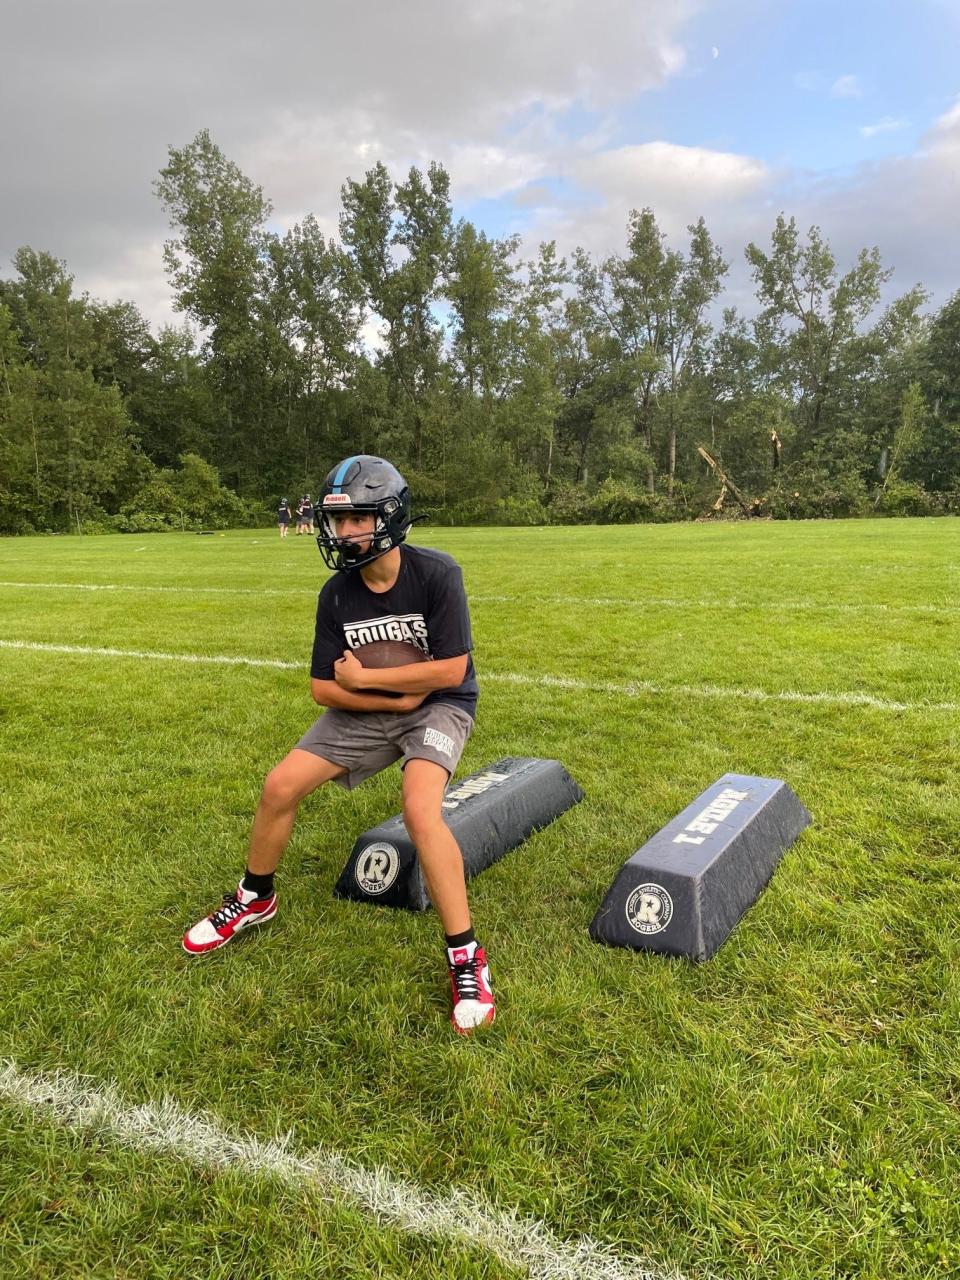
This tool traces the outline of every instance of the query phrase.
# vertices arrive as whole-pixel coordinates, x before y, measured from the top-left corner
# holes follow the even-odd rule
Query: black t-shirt
[[[472,638],[469,614],[461,569],[450,556],[437,550],[402,544],[400,570],[396,584],[384,593],[370,591],[358,570],[337,573],[325,583],[319,595],[311,669],[313,679],[334,680],[333,666],[346,649],[381,640],[401,640],[412,642],[437,661],[472,653]],[[449,702],[474,715],[479,689],[471,655],[462,685],[432,692],[422,703]]]

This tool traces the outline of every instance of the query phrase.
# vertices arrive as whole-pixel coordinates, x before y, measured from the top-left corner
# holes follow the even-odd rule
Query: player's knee
[[[404,823],[411,838],[416,842],[419,837],[426,835],[444,825],[442,815],[437,805],[431,801],[426,801],[420,797],[406,797],[403,806],[403,815]]]
[[[274,767],[266,777],[262,793],[262,803],[268,808],[279,811],[286,811],[296,807],[302,797],[300,788],[287,770],[281,764]]]

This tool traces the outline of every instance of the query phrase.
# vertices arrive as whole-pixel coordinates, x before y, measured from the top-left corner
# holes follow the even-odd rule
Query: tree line
[[[438,163],[395,180],[381,163],[343,186],[338,238],[325,237],[312,214],[283,234],[271,228],[271,202],[204,132],[170,155],[154,186],[172,227],[163,258],[183,325],[153,332],[132,302],[106,303],[75,292],[66,262],[26,246],[17,251],[12,279],[0,279],[0,532],[197,527],[264,523],[283,494],[314,492],[332,463],[353,451],[384,454],[404,471],[420,504],[442,521],[520,523],[679,519],[728,510],[779,517],[960,511],[960,292],[932,316],[920,284],[881,307],[890,271],[871,248],[843,271],[818,227],[802,234],[792,217],[778,216],[768,244],[745,249],[758,303],[751,317],[721,304],[729,264],[702,218],[688,228],[684,245],[671,247],[650,208],[629,212],[623,251],[598,259],[579,249],[564,259],[552,242],[524,261],[518,237],[494,238],[453,215],[448,174]]]

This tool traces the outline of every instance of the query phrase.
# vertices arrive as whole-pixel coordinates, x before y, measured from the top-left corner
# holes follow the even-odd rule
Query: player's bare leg
[[[299,804],[307,796],[324,784],[345,773],[346,769],[310,752],[295,748],[267,775],[254,819],[247,862],[247,870],[261,876],[275,871],[289,841]]]
[[[464,874],[462,853],[453,835],[443,819],[441,804],[449,775],[443,767],[431,761],[413,759],[403,769],[403,821],[415,846],[431,900],[441,920],[448,942],[448,955],[453,1003],[452,1022],[459,1034],[468,1034],[481,1024],[492,1022],[495,1014],[486,955],[473,937]]]
[[[443,819],[441,804],[449,776],[446,770],[432,761],[415,759],[407,763],[403,771],[403,815],[406,828],[415,845],[431,899],[447,935],[459,933],[471,927],[461,851],[453,835]]]
[[[277,910],[277,899],[273,887],[273,874],[288,844],[299,802],[320,786],[345,772],[344,768],[304,750],[294,749],[267,776],[254,821],[246,872],[236,890],[225,895],[219,908],[187,930],[182,945],[189,954],[202,954],[225,945],[240,931],[272,919]]]

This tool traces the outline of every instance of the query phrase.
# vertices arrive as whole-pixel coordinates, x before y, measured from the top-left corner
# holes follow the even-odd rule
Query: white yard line
[[[548,688],[576,690],[634,698],[650,695],[679,696],[693,698],[713,698],[737,701],[778,702],[864,707],[893,712],[914,711],[960,712],[960,703],[919,701],[909,702],[886,699],[858,691],[820,691],[812,693],[788,690],[774,691],[734,688],[709,684],[697,685],[659,685],[644,681],[622,683],[603,681],[589,681],[545,675],[536,676],[514,673],[483,673],[482,680],[521,685],[536,685]]]
[[[673,696],[716,699],[864,707],[893,712],[916,711],[960,712],[960,703],[921,701],[908,702],[881,698],[861,691],[827,691],[807,692],[783,690],[742,689],[709,684],[697,685],[661,685],[645,681],[623,682],[589,681],[557,676],[484,671],[481,680],[489,682],[606,694],[629,698],[652,696]],[[0,639],[0,649],[58,653],[86,656],[279,669],[306,672],[306,663],[281,660],[228,655],[208,655],[136,650]]]
[[[0,580],[0,588],[19,589],[75,590],[93,592],[117,592],[191,594],[288,596],[293,595],[317,595],[320,589],[300,588],[277,589],[273,588],[248,588],[144,584],[28,582]]]
[[[472,602],[532,605],[542,604],[581,607],[640,609],[649,608],[701,610],[706,612],[760,610],[771,613],[784,612],[801,612],[878,613],[882,614],[917,613],[923,615],[960,616],[960,606],[929,604],[906,604],[890,605],[878,602],[854,603],[783,600],[772,601],[749,600],[723,595],[701,598],[648,597],[644,598],[598,597],[555,595],[550,596],[513,594],[489,595],[469,593]]]
[[[953,617],[960,617],[960,606],[930,603],[906,604],[823,602],[795,600],[757,601],[722,595],[701,598],[582,596],[572,595],[494,594],[470,593],[471,602],[478,603],[636,609],[683,609],[709,611],[725,610],[730,611],[760,610],[772,613],[785,612],[829,612],[859,614],[912,614]],[[0,580],[0,589],[114,592],[281,597],[317,595],[320,587],[293,587],[285,588],[186,586],[163,584],[135,584],[56,582],[33,582]]]
[[[587,1237],[567,1242],[556,1236],[543,1222],[500,1210],[471,1193],[456,1189],[439,1195],[400,1179],[379,1168],[367,1169],[323,1147],[296,1154],[291,1133],[271,1141],[223,1127],[214,1115],[188,1112],[171,1099],[129,1107],[113,1087],[102,1087],[69,1073],[37,1074],[23,1072],[11,1061],[0,1063],[0,1098],[33,1113],[45,1116],[73,1131],[93,1131],[123,1146],[188,1161],[191,1165],[214,1170],[233,1168],[249,1175],[272,1176],[296,1187],[308,1188],[328,1202],[350,1201],[383,1225],[422,1236],[479,1247],[536,1280],[668,1280],[637,1257],[617,1257],[612,1250]]]
[[[192,664],[231,665],[306,671],[306,663],[300,662],[227,655],[206,655],[135,650],[8,640],[0,640],[0,648],[114,658],[180,662]]]

